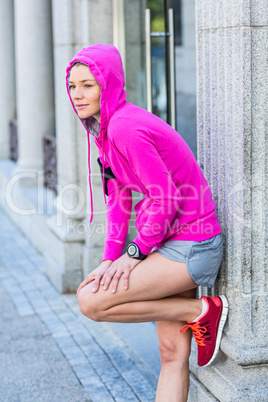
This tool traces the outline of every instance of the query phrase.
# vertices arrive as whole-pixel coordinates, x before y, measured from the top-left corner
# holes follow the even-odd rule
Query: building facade
[[[65,69],[73,55],[83,47],[95,43],[114,43],[121,53],[125,69],[128,100],[150,110],[174,126],[190,145],[212,189],[223,234],[225,249],[224,260],[215,286],[212,290],[200,289],[203,294],[226,294],[230,305],[230,312],[217,362],[207,368],[198,369],[194,349],[192,354],[190,401],[264,401],[268,400],[267,289],[267,159],[267,31],[268,13],[266,0],[239,1],[203,0],[155,0],[0,0],[1,22],[0,26],[2,94],[0,101],[0,205],[45,257],[47,275],[60,292],[73,292],[87,273],[94,269],[101,259],[105,234],[105,207],[97,162],[97,151],[93,141],[91,145],[92,175],[94,199],[94,221],[89,225],[90,204],[88,190],[87,145],[83,127],[73,112],[65,89]],[[130,240],[135,232],[133,216],[129,233]]]

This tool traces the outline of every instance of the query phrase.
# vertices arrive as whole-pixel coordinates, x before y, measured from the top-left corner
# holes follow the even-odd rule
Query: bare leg
[[[179,332],[182,326],[185,325],[185,322],[161,321],[157,323],[157,332],[159,340],[159,347],[161,362],[161,371],[158,383],[156,398],[156,402],[186,402],[187,400],[189,387],[189,359],[191,348],[191,332],[185,333],[183,334]],[[192,290],[179,295],[182,297],[190,298],[195,297],[196,290]]]
[[[82,288],[78,296],[78,300],[81,312],[88,317],[97,321],[132,322],[157,321],[157,327],[162,368],[159,380],[156,399],[157,402],[186,402],[189,388],[189,363],[191,332],[183,334],[179,332],[185,321],[191,321],[201,314],[203,301],[194,299],[197,285],[191,278],[187,269],[186,264],[172,261],[156,253],[152,253],[148,258],[137,265],[130,275],[130,285],[128,290],[124,290],[124,284],[122,278],[119,282],[118,291],[114,294],[110,290],[104,291],[102,286],[97,293],[93,293],[94,281]]]
[[[143,261],[131,272],[130,279],[130,286],[128,290],[124,290],[123,280],[120,280],[117,293],[112,294],[110,290],[105,291],[101,288],[97,293],[92,293],[94,281],[87,285],[81,290],[78,296],[78,300],[81,312],[90,318],[97,321],[132,322],[157,321],[190,321],[196,318],[201,312],[202,308],[202,304],[201,300],[192,299],[180,297],[169,297],[197,287],[196,283],[192,280],[189,274],[185,263],[181,263],[170,260],[156,253],[152,253],[147,259]]]

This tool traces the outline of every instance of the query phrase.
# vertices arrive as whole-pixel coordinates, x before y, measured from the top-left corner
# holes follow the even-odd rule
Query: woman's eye
[[[85,88],[91,88],[93,86],[90,84],[85,84]]]
[[[69,85],[69,91],[70,91],[75,88],[74,85]]]

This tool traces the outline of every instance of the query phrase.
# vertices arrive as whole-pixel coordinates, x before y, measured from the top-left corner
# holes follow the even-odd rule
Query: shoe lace
[[[191,322],[193,323],[188,323],[181,328],[180,331],[181,333],[185,333],[189,327],[192,331],[197,344],[200,346],[205,346],[204,339],[205,341],[205,333],[207,333],[207,328],[203,326],[201,326],[199,322]]]

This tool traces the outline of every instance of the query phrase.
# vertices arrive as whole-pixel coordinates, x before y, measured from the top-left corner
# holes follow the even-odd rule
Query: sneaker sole
[[[209,362],[205,365],[201,367],[204,367],[210,365],[215,358],[218,352],[222,335],[223,329],[227,318],[228,312],[228,302],[225,296],[224,295],[220,295],[222,296],[219,296],[222,301],[223,305],[221,316],[217,333],[216,343],[213,355]]]

